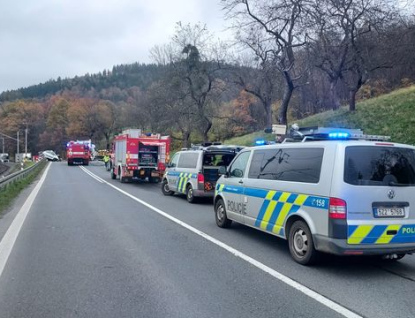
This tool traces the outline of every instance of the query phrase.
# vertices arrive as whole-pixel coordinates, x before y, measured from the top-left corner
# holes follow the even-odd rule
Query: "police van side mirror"
[[[218,171],[219,175],[223,175],[227,176],[228,175],[227,172],[227,168],[224,166],[220,166]]]

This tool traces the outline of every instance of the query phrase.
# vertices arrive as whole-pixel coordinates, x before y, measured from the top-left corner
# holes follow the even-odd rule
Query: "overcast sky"
[[[218,37],[223,38],[227,23],[224,19],[224,13],[221,9],[220,0],[0,0],[0,91],[25,87],[59,77],[72,77],[89,73],[96,73],[105,69],[110,69],[115,65],[137,62],[150,64],[149,49],[155,45],[168,43],[173,35],[176,22],[189,23],[203,22]]]

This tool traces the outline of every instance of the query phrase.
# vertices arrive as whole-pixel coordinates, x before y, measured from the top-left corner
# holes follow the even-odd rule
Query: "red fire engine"
[[[139,180],[152,182],[156,183],[160,181],[165,170],[166,164],[169,160],[170,144],[171,140],[169,136],[160,136],[160,134],[153,134],[143,135],[140,129],[129,129],[124,131],[119,135],[115,137],[113,141],[111,161],[111,176],[113,180],[117,178],[122,182]]]
[[[89,143],[82,141],[71,141],[67,143],[67,148],[66,146],[67,151],[66,153],[68,166],[76,164],[88,165],[91,158],[91,151]]]

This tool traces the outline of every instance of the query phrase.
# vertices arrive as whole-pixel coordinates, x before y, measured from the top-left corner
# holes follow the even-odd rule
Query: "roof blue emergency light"
[[[350,138],[350,134],[346,132],[341,132],[342,131],[338,132],[333,132],[329,133],[329,138],[334,139],[345,139]]]
[[[266,143],[265,139],[256,139],[255,141],[255,145],[257,146],[266,145]]]

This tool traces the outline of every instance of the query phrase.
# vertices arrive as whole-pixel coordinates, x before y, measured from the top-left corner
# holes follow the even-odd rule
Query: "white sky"
[[[134,63],[150,63],[149,49],[154,46],[168,43],[173,35],[176,22],[189,23],[203,22],[217,37],[223,38],[227,23],[220,5],[220,0],[0,0],[0,91],[25,87],[60,77],[64,78],[84,75],[86,73],[96,73],[105,69],[111,69],[114,65]]]

